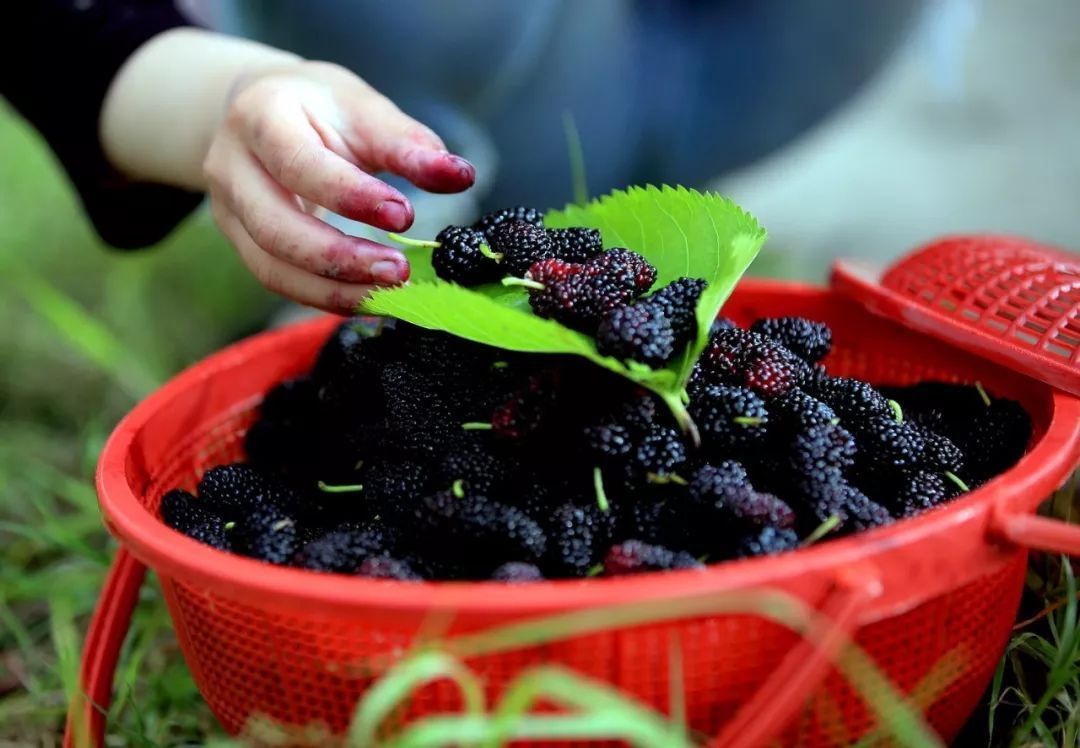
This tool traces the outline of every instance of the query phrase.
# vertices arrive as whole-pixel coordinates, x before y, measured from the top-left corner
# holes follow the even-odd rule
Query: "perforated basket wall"
[[[837,287],[868,307],[915,329],[1002,363],[1074,394],[1080,394],[1080,256],[1017,237],[975,235],[949,237],[929,243],[905,256],[880,278],[862,278],[843,262],[833,274]]]
[[[297,726],[320,721],[341,732],[370,681],[364,665],[372,657],[401,652],[434,620],[445,622],[449,633],[477,630],[542,614],[637,600],[663,606],[665,598],[760,589],[781,590],[817,607],[826,596],[841,565],[872,569],[881,580],[881,592],[859,615],[857,642],[904,694],[920,693],[929,723],[948,740],[958,732],[986,686],[1015,619],[1027,555],[1021,547],[988,541],[986,531],[991,505],[1005,497],[1031,508],[1059,476],[1040,469],[1041,447],[1054,421],[1054,395],[1049,388],[873,316],[833,294],[788,284],[744,282],[724,311],[743,323],[761,315],[800,314],[831,323],[837,346],[827,363],[830,371],[900,385],[923,379],[980,380],[994,393],[1021,400],[1032,415],[1036,431],[1031,454],[1007,475],[952,504],[911,521],[785,555],[710,567],[708,571],[510,587],[494,584],[406,584],[321,575],[270,566],[211,550],[165,528],[156,518],[160,496],[173,486],[193,487],[203,469],[241,457],[240,440],[260,396],[272,383],[304,370],[333,322],[298,327],[211,359],[145,404],[123,439],[122,475],[103,477],[103,507],[111,527],[129,549],[158,573],[187,662],[210,707],[228,730],[237,732],[256,714]],[[680,650],[690,726],[706,735],[714,734],[795,645],[798,636],[781,626],[749,614],[721,614],[598,633],[471,661],[494,698],[507,681],[530,665],[561,663],[625,690],[663,711],[669,704],[672,644]],[[876,727],[863,700],[835,670],[811,696],[784,736],[785,745],[843,745]],[[444,683],[425,688],[410,705],[411,717],[459,708],[454,689]],[[127,485],[129,496],[107,485]]]

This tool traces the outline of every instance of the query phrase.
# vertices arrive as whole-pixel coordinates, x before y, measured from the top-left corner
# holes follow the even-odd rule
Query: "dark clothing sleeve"
[[[138,248],[160,241],[200,203],[201,195],[161,185],[129,181],[109,165],[99,140],[99,119],[105,94],[119,68],[140,45],[163,31],[189,24],[169,0],[14,0],[6,5],[0,24],[0,93],[42,134],[59,159],[75,187],[89,217],[102,239],[117,248]]]

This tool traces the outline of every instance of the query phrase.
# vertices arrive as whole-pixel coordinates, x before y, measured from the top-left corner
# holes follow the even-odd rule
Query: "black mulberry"
[[[793,389],[785,395],[770,401],[769,409],[773,430],[783,434],[794,434],[816,426],[835,423],[839,417],[831,407],[800,389]]]
[[[505,222],[512,221],[522,221],[538,227],[543,227],[544,212],[536,209],[523,206],[506,208],[490,212],[484,215],[474,223],[473,227],[485,233]]]
[[[612,248],[598,254],[585,263],[584,274],[593,277],[604,277],[610,279],[615,285],[628,291],[635,297],[647,293],[656,280],[657,271],[643,256],[624,248]]]
[[[492,575],[492,580],[511,583],[517,583],[539,581],[545,579],[539,568],[533,564],[521,562],[507,562],[496,569]]]
[[[502,438],[514,440],[526,438],[540,431],[553,415],[559,380],[557,373],[552,370],[545,370],[528,378],[527,382],[496,408],[492,416],[491,422],[495,434]]]
[[[231,532],[232,548],[235,552],[260,560],[281,565],[289,562],[297,551],[299,534],[295,520],[273,505],[264,505],[253,509],[250,513],[235,522],[235,526]]]
[[[529,301],[532,308],[538,316],[554,319],[567,326],[591,334],[595,331],[603,317],[614,308],[625,305],[632,300],[634,293],[632,289],[608,276],[576,272],[560,280],[552,280],[544,284],[544,289],[530,291]]]
[[[695,335],[697,325],[695,316],[697,303],[707,285],[704,280],[683,277],[675,280],[647,297],[646,301],[652,305],[659,306],[668,319],[675,338],[676,346],[682,346],[688,343]]]
[[[439,477],[443,487],[449,487],[459,481],[466,488],[475,493],[490,495],[499,490],[507,479],[510,467],[507,456],[497,453],[491,441],[482,434],[471,434],[450,445],[439,463]]]
[[[607,524],[599,509],[595,506],[581,507],[566,503],[553,511],[548,529],[548,545],[547,564],[560,575],[584,576],[596,561],[597,550],[602,542],[607,542]]]
[[[298,566],[318,571],[354,574],[363,561],[369,556],[380,554],[386,551],[382,534],[349,527],[331,531],[307,543],[298,553],[293,562]]]
[[[804,385],[810,375],[810,368],[808,364],[783,347],[766,337],[739,327],[720,331],[712,337],[699,362],[700,370],[699,375],[705,384],[737,384],[749,387],[767,398],[782,396],[792,389]]]
[[[868,383],[853,378],[828,378],[819,381],[810,393],[832,407],[845,424],[860,422],[875,416],[895,418],[888,400],[876,389]]]
[[[766,555],[772,555],[797,548],[799,543],[798,535],[792,529],[767,526],[758,531],[744,537],[738,545],[736,552],[737,557],[750,557]]]
[[[738,386],[715,385],[704,388],[695,394],[690,405],[690,412],[701,433],[706,448],[717,455],[730,456],[734,452],[743,451],[764,439],[769,421],[769,415],[764,401],[752,390]]]
[[[611,576],[631,574],[652,571],[695,568],[702,568],[702,564],[689,554],[631,539],[610,548],[604,560],[604,573]]]
[[[900,476],[896,490],[889,506],[897,516],[905,517],[914,515],[934,507],[955,496],[959,490],[957,486],[939,473],[921,471]]]
[[[965,450],[968,457],[967,471],[977,482],[981,483],[1011,468],[1024,455],[1032,433],[1031,420],[1026,411],[1016,401],[996,399],[969,426],[970,431],[964,441]]]
[[[674,428],[663,426],[654,426],[645,434],[636,450],[633,462],[636,474],[644,477],[648,480],[664,481],[677,473],[687,460],[686,447],[678,430]]]
[[[926,441],[918,429],[909,422],[898,422],[892,415],[872,417],[855,425],[861,459],[866,462],[881,466],[903,470],[916,468],[923,464]]]
[[[447,490],[425,498],[418,520],[429,524],[429,531],[435,535],[433,551],[442,554],[457,563],[463,564],[469,575],[482,575],[485,568],[490,570],[491,564],[509,560],[538,561],[547,549],[547,537],[539,524],[519,509],[475,494],[467,494],[459,498]]]
[[[360,565],[357,571],[357,575],[373,578],[406,581],[416,581],[422,579],[421,575],[416,572],[407,561],[401,560],[388,555],[377,555],[366,558]]]
[[[506,221],[488,231],[487,236],[491,249],[497,256],[501,256],[500,262],[503,274],[522,276],[537,262],[556,257],[555,250],[550,237],[544,229],[523,221]]]
[[[578,228],[552,229],[548,231],[555,256],[562,260],[575,263],[584,263],[601,252],[603,248],[600,232],[595,229],[579,227]]]
[[[250,466],[242,464],[233,464],[212,468],[204,474],[198,485],[199,496],[206,504],[207,508],[221,515],[226,519],[235,519],[258,506],[270,504],[288,511],[299,503],[299,498],[289,487],[267,476]]]
[[[482,253],[482,246],[490,242],[484,233],[473,228],[450,226],[439,233],[435,239],[440,245],[433,250],[431,261],[436,274],[440,278],[466,286],[472,286],[497,280],[504,274],[499,264],[491,257]]]
[[[752,325],[750,329],[774,340],[809,363],[815,363],[821,360],[830,352],[832,345],[832,332],[826,324],[799,317],[762,318]]]
[[[658,305],[643,302],[637,304],[617,307],[608,312],[600,323],[596,333],[597,346],[600,353],[623,360],[633,360],[654,368],[661,368],[675,353],[675,335],[668,317]]]

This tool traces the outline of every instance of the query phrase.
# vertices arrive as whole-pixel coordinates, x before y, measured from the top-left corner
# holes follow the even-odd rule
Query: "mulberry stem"
[[[604,489],[602,475],[600,467],[594,467],[593,476],[594,486],[596,494],[597,504],[601,511],[606,513],[611,509]]]
[[[677,484],[675,485],[686,486],[688,481],[676,474],[661,474],[650,472],[646,474],[646,481],[651,484],[658,485]]]
[[[805,547],[813,544],[820,540],[835,529],[840,523],[840,517],[834,514],[830,516],[808,535],[805,539],[802,544]]]
[[[425,248],[432,249],[440,247],[441,243],[436,241],[415,239],[392,232],[388,232],[387,235],[391,240],[404,246],[416,248]]]
[[[362,491],[363,487],[361,484],[333,485],[324,482],[320,480],[318,483],[318,488],[322,491],[328,493],[338,493],[357,492]]]
[[[536,281],[524,278],[520,278],[509,276],[502,279],[501,283],[505,286],[519,286],[534,290],[545,290],[545,285]]]
[[[895,400],[889,398],[888,404],[894,415],[896,422],[902,423],[904,419],[901,404]]]
[[[700,447],[701,443],[700,433],[681,398],[680,392],[660,391],[654,390],[664,401],[670,409],[682,431],[687,434],[695,447]]]
[[[961,478],[951,471],[945,471],[944,476],[959,487],[962,491],[966,492],[971,491],[969,487]]]
[[[482,242],[479,247],[479,250],[481,254],[499,264],[504,258],[504,254],[492,251],[488,244]]]

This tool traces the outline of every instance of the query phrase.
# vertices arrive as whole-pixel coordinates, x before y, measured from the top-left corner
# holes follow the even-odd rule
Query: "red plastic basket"
[[[833,327],[836,347],[827,362],[830,371],[894,385],[929,379],[982,382],[992,393],[1020,400],[1033,417],[1035,434],[1029,452],[1012,470],[956,501],[913,519],[784,555],[731,562],[697,571],[508,586],[496,583],[403,583],[319,574],[268,565],[211,549],[165,527],[156,516],[161,495],[173,486],[193,487],[203,469],[240,457],[242,436],[263,393],[277,381],[304,371],[336,320],[326,318],[257,336],[214,355],[178,376],[132,411],[118,426],[101,456],[98,485],[105,522],[122,544],[88,635],[82,674],[87,700],[73,705],[69,727],[82,726],[93,745],[100,745],[115,665],[146,565],[158,574],[184,655],[200,690],[224,727],[235,734],[256,714],[296,726],[319,721],[340,732],[372,677],[356,666],[370,657],[403,651],[434,618],[446,623],[450,635],[551,614],[646,601],[661,606],[667,601],[765,589],[786,593],[821,612],[826,623],[803,639],[783,626],[747,613],[706,614],[637,626],[599,630],[575,638],[470,660],[493,696],[522,669],[557,662],[616,686],[663,711],[669,704],[672,642],[679,643],[688,722],[723,746],[756,746],[778,737],[786,745],[822,746],[844,744],[876,727],[864,700],[831,664],[850,636],[903,693],[908,693],[941,661],[952,665],[924,716],[946,741],[955,736],[983,693],[1008,637],[1019,605],[1029,548],[1080,552],[1080,529],[1033,515],[1040,502],[1063,483],[1080,458],[1080,401],[1012,370],[866,312],[860,304],[833,291],[780,282],[743,281],[725,307],[725,314],[743,323],[764,315],[796,314],[826,321]],[[419,692],[408,709],[411,717],[460,708],[454,689],[436,682]]]

